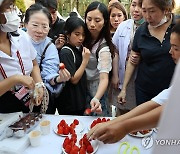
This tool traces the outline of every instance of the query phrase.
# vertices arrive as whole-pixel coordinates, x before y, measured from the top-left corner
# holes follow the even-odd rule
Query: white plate
[[[84,130],[84,126],[81,121],[77,120],[80,122],[78,123],[80,124],[76,125],[75,130],[76,134],[80,133]],[[57,124],[53,127],[54,132],[57,134],[57,135],[65,137],[69,135],[68,133],[68,135],[60,134],[56,133],[58,132],[58,128],[57,127],[59,123]],[[72,122],[73,124],[74,119],[64,119],[65,121],[68,125],[69,127]]]
[[[97,140],[94,140],[90,141],[92,146],[94,150],[93,153],[90,154],[95,154],[97,151],[99,147],[99,141]],[[83,136],[83,134],[79,134],[78,136],[77,134],[77,140],[76,144],[79,148],[79,141]],[[65,150],[62,145],[62,150],[64,154],[68,154],[65,152]],[[64,141],[63,140],[63,142],[64,142]]]
[[[151,130],[147,133],[145,134],[141,134],[138,130],[137,134],[135,134],[129,133],[130,136],[142,138],[145,137],[152,135],[153,131],[154,130]]]

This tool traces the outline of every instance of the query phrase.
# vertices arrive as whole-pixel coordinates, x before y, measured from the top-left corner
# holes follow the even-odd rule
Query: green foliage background
[[[26,11],[26,7],[24,1],[25,0],[16,0],[16,2],[15,2],[17,7],[24,13]]]
[[[77,9],[77,10],[82,17],[84,17],[84,13],[88,5],[93,1],[95,0],[58,0],[58,10],[62,16],[67,17],[69,14],[73,9],[75,6]],[[128,12],[129,12],[129,5],[131,0],[121,0],[122,4],[124,5]],[[107,5],[108,5],[109,1],[110,0],[96,0],[99,1]]]

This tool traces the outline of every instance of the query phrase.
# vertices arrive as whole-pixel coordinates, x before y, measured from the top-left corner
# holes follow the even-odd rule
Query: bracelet
[[[41,88],[45,88],[45,86],[43,82],[39,82],[35,84],[34,95],[33,93],[34,100],[38,95],[38,90],[37,89]]]
[[[100,102],[98,101],[100,100],[94,97],[92,100],[96,102]]]
[[[40,88],[45,87],[44,83],[43,82],[39,82],[35,84],[35,88]]]

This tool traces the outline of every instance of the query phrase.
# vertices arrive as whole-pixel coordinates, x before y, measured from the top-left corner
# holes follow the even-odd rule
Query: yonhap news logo
[[[158,146],[180,146],[180,139],[155,139],[154,141],[152,136],[149,136],[142,139],[142,146],[146,149],[147,149],[151,148],[154,144]]]
[[[156,139],[155,141],[156,145],[165,146],[179,146],[180,144],[180,139]]]

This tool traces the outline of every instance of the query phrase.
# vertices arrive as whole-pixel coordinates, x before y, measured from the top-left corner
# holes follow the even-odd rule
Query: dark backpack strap
[[[105,42],[103,43],[97,48],[96,53],[96,58],[98,62],[98,57],[99,51],[103,48],[107,46],[107,43]]]
[[[42,65],[41,67],[43,59],[45,58],[45,54],[47,49],[52,43],[51,40],[46,46],[41,56],[39,67],[41,72],[42,70]]]

